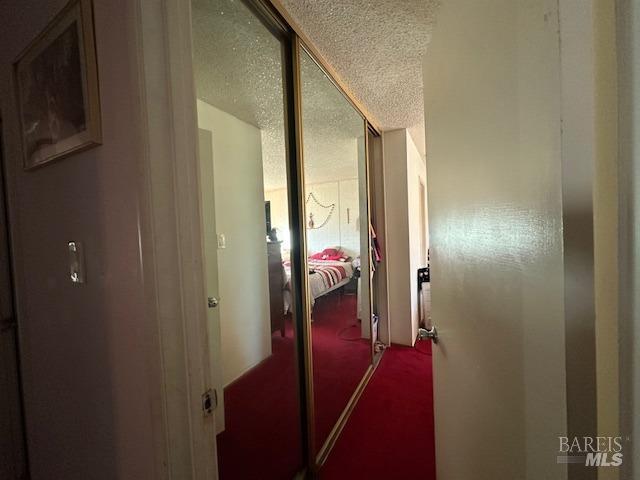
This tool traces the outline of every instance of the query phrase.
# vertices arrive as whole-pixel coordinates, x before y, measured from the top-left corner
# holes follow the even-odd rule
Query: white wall
[[[198,99],[198,127],[212,132],[213,146],[215,209],[216,234],[225,234],[226,248],[218,250],[218,274],[220,302],[221,336],[224,386],[228,384],[271,354],[271,335],[265,225],[263,172],[260,130]]]
[[[156,328],[145,310],[145,289],[139,240],[142,170],[142,151],[137,69],[138,65],[134,2],[95,0],[96,39],[102,115],[103,145],[29,172],[23,171],[12,80],[12,62],[65,4],[66,0],[0,2],[0,108],[3,120],[16,265],[24,389],[32,480],[63,479],[163,478],[159,459],[164,435],[159,427],[161,403],[159,378],[160,360]],[[86,284],[71,285],[67,262],[67,241],[83,241],[86,257]]]
[[[424,185],[426,194],[426,166],[410,134],[407,137],[407,182],[409,225],[410,279],[411,309],[411,332],[414,339],[417,334],[420,318],[417,276],[417,269],[427,266],[423,261],[426,256],[426,252],[422,252],[422,236],[426,237],[426,245],[428,249],[428,227],[427,218],[423,222],[419,216],[427,212],[426,195],[423,200],[425,204],[421,210],[420,181]],[[423,226],[426,231],[422,231]]]
[[[388,274],[389,314],[391,342],[406,345],[413,345],[417,334],[419,318],[417,291],[417,269],[421,267],[420,236],[420,211],[419,180],[426,182],[426,167],[407,129],[384,132],[383,137],[385,184],[386,228],[386,243],[387,257],[385,261]]]
[[[313,193],[319,202],[324,205],[335,204],[335,209],[326,225],[321,228],[307,230],[308,249],[311,255],[330,247],[339,246],[347,253],[354,258],[360,254],[360,231],[359,224],[360,218],[358,190],[358,179],[352,178],[305,185],[306,196]],[[287,194],[286,189],[265,191],[265,199],[271,201],[272,226],[283,232],[288,232],[287,201]],[[307,223],[309,212],[313,212],[316,226],[323,222],[330,210],[318,206],[312,198],[307,204]]]

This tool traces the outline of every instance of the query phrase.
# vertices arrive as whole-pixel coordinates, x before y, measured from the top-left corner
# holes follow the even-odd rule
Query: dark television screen
[[[265,201],[265,208],[266,228],[266,233],[269,234],[271,230],[271,216],[270,201]]]

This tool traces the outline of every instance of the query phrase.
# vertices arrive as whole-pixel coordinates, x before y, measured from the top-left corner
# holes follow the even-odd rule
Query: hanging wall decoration
[[[326,211],[326,217],[319,223],[321,224],[316,224],[314,217],[314,213],[312,212],[309,213],[309,219],[307,223],[308,229],[312,230],[319,229],[325,226],[330,220],[335,210],[336,204],[334,203],[327,205],[325,205],[318,201],[318,200],[313,192],[310,192],[307,198],[306,203],[308,209],[310,204],[313,199],[313,205],[321,208],[319,209]]]
[[[19,108],[24,167],[28,169],[88,148],[101,144],[101,131],[97,68],[92,7],[91,0],[72,0],[20,56],[14,65],[17,98]]]

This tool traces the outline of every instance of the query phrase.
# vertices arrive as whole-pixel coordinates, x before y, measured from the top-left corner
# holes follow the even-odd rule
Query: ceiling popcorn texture
[[[353,0],[316,1],[284,0],[284,4],[316,47],[346,83],[383,129],[409,128],[418,147],[424,152],[424,131],[421,62],[429,37],[435,6],[434,0],[371,1]],[[270,190],[286,186],[281,44],[253,15],[240,0],[192,0],[194,71],[198,98],[260,129],[262,136],[265,188]],[[354,110],[313,61],[302,58],[303,105],[303,128],[307,182],[314,183],[335,180],[335,172],[342,172],[343,178],[354,177],[358,174],[353,158],[358,136],[363,136],[364,127],[353,121]]]
[[[260,129],[262,137],[264,182],[266,190],[284,188],[286,184],[284,109],[282,74],[281,45],[239,0],[193,0],[192,5],[192,18],[194,57],[194,71],[198,98]],[[364,136],[364,121],[309,56],[303,55],[301,61],[305,179],[309,183],[318,183],[335,180],[337,174],[344,178],[357,178],[357,137]]]
[[[241,120],[261,129],[265,180],[270,189],[286,186],[285,161],[286,156],[283,117],[284,107],[282,77],[281,45],[239,0],[193,0],[192,5],[194,72],[197,97],[215,107],[233,115]]]
[[[423,88],[422,79],[422,59],[429,42],[439,0],[281,0],[282,4],[319,51],[335,70],[351,91],[376,119],[383,130],[408,128],[421,153],[425,153]]]

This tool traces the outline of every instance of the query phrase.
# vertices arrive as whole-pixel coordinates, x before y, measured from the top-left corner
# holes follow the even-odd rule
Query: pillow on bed
[[[311,259],[318,260],[344,261],[346,261],[346,255],[341,251],[337,249],[333,248],[327,248],[322,251],[315,254],[310,257]]]
[[[343,257],[344,254],[339,250],[334,248],[326,248],[322,251],[314,254],[309,257],[314,260],[338,260]]]

